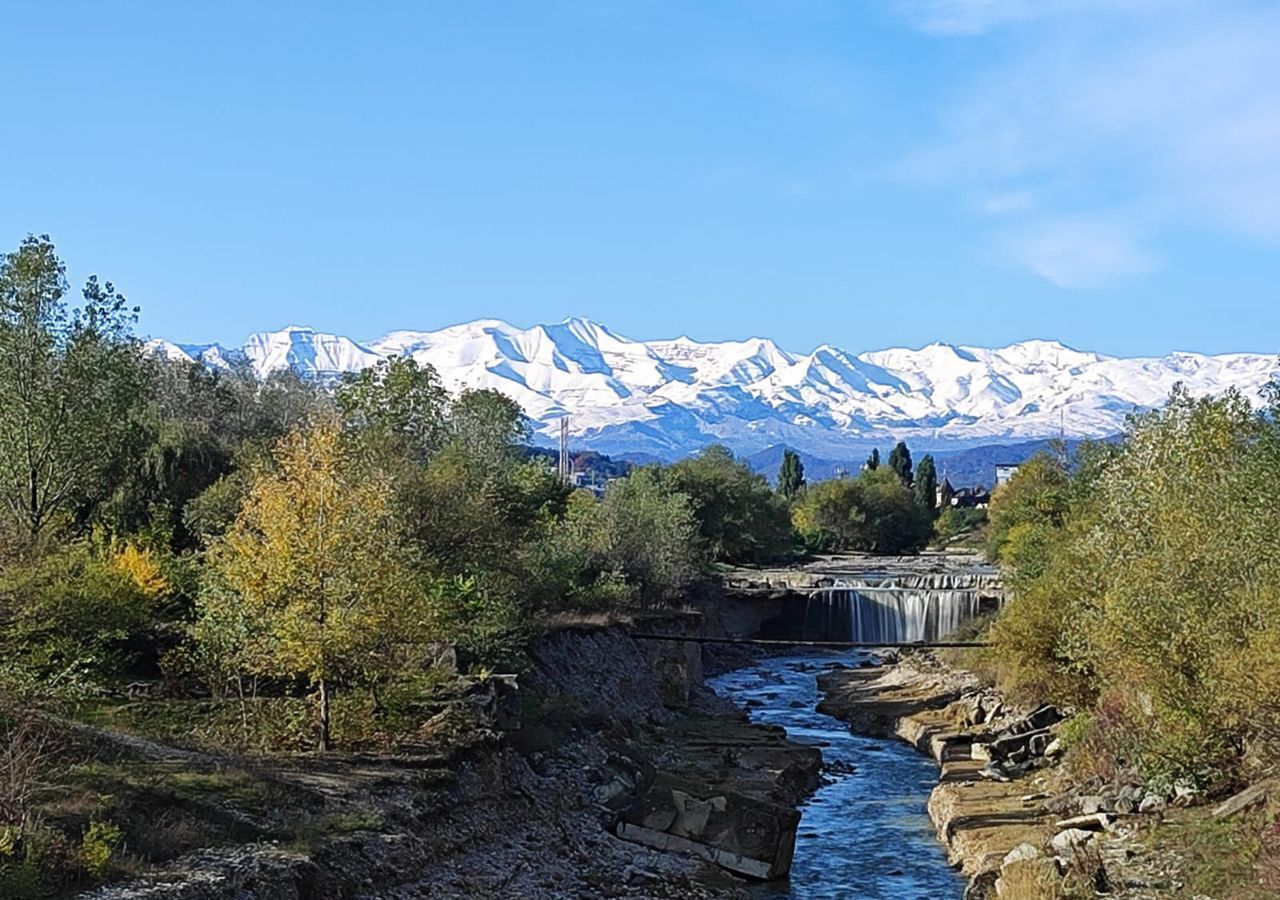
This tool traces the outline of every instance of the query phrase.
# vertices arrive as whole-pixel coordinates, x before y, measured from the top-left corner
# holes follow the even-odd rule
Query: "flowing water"
[[[985,599],[991,589],[984,580],[970,576],[938,575],[913,578],[867,578],[839,581],[836,585],[813,592],[806,603],[800,635],[802,639],[847,640],[861,642],[902,642],[935,641],[953,633],[965,622],[979,615],[985,603],[998,602],[995,598]]]
[[[826,654],[796,654],[764,658],[754,666],[733,671],[708,681],[718,693],[749,709],[752,720],[784,727],[792,740],[820,746],[824,759],[824,783],[804,805],[790,880],[756,888],[762,898],[835,898],[859,900],[959,900],[964,893],[965,880],[948,866],[924,807],[938,776],[935,763],[900,742],[851,734],[847,725],[815,710],[820,699],[815,676],[834,664],[856,665],[862,657],[856,653]]]

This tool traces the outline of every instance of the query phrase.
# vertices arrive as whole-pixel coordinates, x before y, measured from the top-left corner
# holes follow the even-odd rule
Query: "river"
[[[775,655],[708,681],[713,690],[748,710],[753,721],[783,726],[792,740],[821,747],[824,759],[824,783],[804,805],[790,881],[757,887],[760,898],[838,898],[848,900],[961,900],[966,881],[949,866],[926,813],[926,799],[938,780],[936,764],[900,742],[852,734],[845,723],[816,711],[819,695],[815,676],[834,664],[857,665],[860,653]]]

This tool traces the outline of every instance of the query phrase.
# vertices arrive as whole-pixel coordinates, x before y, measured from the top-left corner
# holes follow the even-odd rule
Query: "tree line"
[[[334,743],[334,694],[367,696],[372,709],[384,709],[444,643],[456,647],[468,665],[517,666],[522,644],[552,617],[674,604],[716,564],[768,564],[816,551],[911,552],[932,535],[936,474],[927,455],[914,472],[906,444],[895,446],[885,469],[870,462],[860,476],[807,484],[799,455],[786,451],[776,488],[719,445],[672,465],[639,467],[611,481],[600,499],[561,483],[541,453],[531,451],[529,424],[516,403],[496,391],[468,390],[451,396],[431,367],[396,357],[325,387],[284,370],[259,380],[248,369],[215,369],[150,353],[133,334],[138,312],[111,283],[90,278],[73,304],[63,262],[47,237],[30,237],[0,260],[0,639],[6,683],[83,697],[134,678],[160,678],[173,691],[199,689],[236,702],[301,692],[313,702],[316,746]]]

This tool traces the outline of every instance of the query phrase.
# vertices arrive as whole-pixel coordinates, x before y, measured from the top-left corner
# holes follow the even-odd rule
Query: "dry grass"
[[[575,628],[590,627],[605,627],[613,625],[629,625],[633,621],[629,613],[611,610],[604,611],[566,611],[555,613],[546,620],[546,631],[556,631]]]
[[[1271,900],[1280,895],[1280,804],[1273,800],[1264,806],[1246,811],[1225,820],[1214,820],[1206,807],[1174,812],[1152,834],[1152,843],[1156,850],[1179,858],[1186,878],[1188,893],[1213,897],[1219,900]]]
[[[23,831],[32,824],[31,817],[40,798],[54,790],[53,780],[59,744],[52,729],[44,720],[29,711],[12,708],[0,712],[0,782],[0,824]]]
[[[1061,880],[1051,859],[1041,857],[1009,864],[1002,870],[998,884],[999,896],[1004,900],[1062,900],[1066,897]]]
[[[694,607],[686,605],[674,605],[657,608],[641,609],[637,608],[582,611],[568,610],[556,613],[547,618],[544,629],[550,632],[572,628],[591,627],[606,627],[615,625],[630,626],[640,623],[647,619],[664,619],[695,614],[699,611]]]

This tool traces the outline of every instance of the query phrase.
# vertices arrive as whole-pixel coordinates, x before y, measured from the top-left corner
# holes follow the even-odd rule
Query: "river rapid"
[[[961,900],[966,881],[949,866],[926,813],[927,796],[938,781],[936,765],[901,742],[852,734],[845,723],[815,711],[820,698],[815,676],[835,665],[855,666],[865,657],[857,651],[845,653],[796,653],[765,658],[752,665],[709,680],[709,686],[747,711],[754,721],[784,727],[792,740],[820,747],[824,762],[824,783],[804,805],[790,880],[756,887],[761,898],[839,898],[847,900]]]

